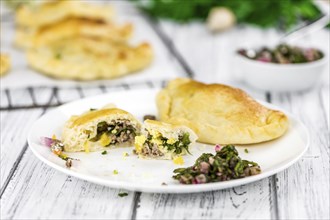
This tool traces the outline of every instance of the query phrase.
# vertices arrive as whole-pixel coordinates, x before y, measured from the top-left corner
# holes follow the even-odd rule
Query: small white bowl
[[[328,60],[328,55],[323,52],[324,56],[321,60],[313,61],[308,63],[294,64],[285,64],[267,63],[250,59],[243,56],[244,55],[236,54],[236,67],[240,78],[250,85],[258,89],[270,91],[297,91],[306,90],[311,88],[317,83],[325,68],[327,64]]]

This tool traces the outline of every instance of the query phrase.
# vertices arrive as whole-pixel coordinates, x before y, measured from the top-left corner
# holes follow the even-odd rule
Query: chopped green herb
[[[249,153],[248,149],[245,148],[244,151],[245,153]]]
[[[94,111],[98,109],[92,108],[90,108],[90,111]]]
[[[95,136],[88,140],[94,142],[95,142],[100,140],[101,136],[105,133],[109,136],[121,137],[120,136],[123,131],[124,132],[130,133],[134,135],[135,136],[137,131],[133,125],[124,125],[125,122],[123,121],[118,121],[108,124],[107,122],[103,121],[101,122],[99,122],[97,126],[97,132]],[[106,146],[110,146],[110,144],[116,144],[117,139],[112,139],[116,142],[112,142],[108,145]]]
[[[224,181],[241,178],[248,176],[259,174],[261,171],[259,165],[256,163],[251,161],[243,160],[240,158],[236,149],[234,145],[226,145],[219,151],[217,151],[215,155],[208,153],[204,153],[198,158],[193,166],[186,168],[179,168],[174,170],[175,176],[174,174],[173,178],[178,180],[184,184],[200,184],[204,183]]]
[[[61,53],[57,53],[56,55],[55,53],[55,59],[59,59],[58,60],[62,58],[62,57]]]
[[[107,151],[105,149],[101,154],[103,155],[107,154]]]
[[[181,154],[183,150],[190,154],[189,149],[189,144],[191,143],[189,137],[189,133],[184,133],[183,135],[179,137],[179,138],[175,143],[171,144],[169,144],[167,143],[168,139],[164,137],[162,137],[162,140],[163,144],[169,151],[174,150],[175,153],[177,154]]]
[[[120,197],[123,197],[128,196],[128,193],[124,192],[122,192],[118,193],[119,198]]]
[[[113,174],[116,175],[118,174],[118,171],[117,170],[113,170]]]

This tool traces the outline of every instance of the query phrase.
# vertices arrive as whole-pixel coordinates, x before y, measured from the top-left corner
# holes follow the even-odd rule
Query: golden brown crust
[[[122,26],[117,26],[111,23],[100,22],[92,20],[76,18],[69,18],[54,24],[46,26],[36,30],[28,30],[23,28],[19,28],[16,30],[15,43],[18,46],[22,48],[29,48],[41,46],[49,44],[56,41],[64,39],[77,37],[81,36],[107,40],[122,43],[126,42],[131,37],[133,30],[133,24],[126,24]]]
[[[185,125],[193,129],[198,136],[200,142],[216,144],[246,144],[262,142],[274,139],[284,134],[288,126],[288,119],[282,112],[269,109],[261,105],[243,91],[239,89],[224,85],[216,84],[205,84],[187,79],[177,79],[170,82],[168,86],[157,95],[157,104],[161,120],[172,123]]]
[[[52,24],[71,17],[91,19],[91,20],[108,21],[112,19],[114,13],[112,7],[103,5],[102,6],[98,5],[85,3],[81,1],[70,1],[62,0],[60,1],[48,2],[37,6],[25,5],[19,8],[16,12],[16,22],[18,26],[33,28],[38,28]]]
[[[151,46],[147,43],[143,43],[135,47],[124,44],[120,44],[112,42],[80,37],[58,41],[46,46],[30,49],[27,54],[28,62],[32,68],[52,77],[66,79],[84,80],[107,79],[115,78],[135,72],[145,68],[150,64],[153,58],[153,52]]]
[[[72,127],[77,126],[79,126],[92,121],[99,118],[109,115],[125,114],[129,115],[131,114],[123,110],[116,108],[110,108],[108,109],[102,109],[95,111],[90,111],[84,114],[79,117],[73,119],[72,122]]]
[[[80,115],[71,116],[69,120],[65,124],[62,131],[62,136],[61,140],[63,141],[65,151],[71,152],[86,151],[93,151],[104,150],[109,144],[109,139],[101,139],[97,141],[91,141],[91,137],[96,137],[98,131],[98,127],[99,123],[104,122],[108,124],[114,124],[119,121],[128,121],[132,126],[136,128],[136,132],[139,133],[141,129],[141,125],[133,115],[121,109],[115,108],[109,108],[109,104],[103,108],[98,110],[92,110],[84,113]],[[126,142],[111,145],[111,147],[126,147],[132,145],[132,138],[131,141],[126,143]]]
[[[0,55],[0,76],[1,76],[5,74],[9,71],[11,65],[10,63],[10,59],[9,55],[1,54]]]

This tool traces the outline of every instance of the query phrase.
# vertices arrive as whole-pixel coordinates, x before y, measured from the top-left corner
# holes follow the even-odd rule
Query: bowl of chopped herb
[[[248,49],[241,49],[236,52],[236,64],[240,78],[248,84],[258,89],[270,91],[275,91],[279,92],[286,91],[298,91],[310,89],[317,84],[320,78],[323,73],[328,62],[328,58],[327,54],[316,48],[303,48],[296,46],[290,46],[285,44],[281,44],[272,49],[265,47],[256,50]]]

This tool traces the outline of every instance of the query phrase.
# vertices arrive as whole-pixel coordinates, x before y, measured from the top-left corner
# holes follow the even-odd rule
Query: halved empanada
[[[73,152],[86,151],[84,152],[103,150],[116,147],[124,147],[133,145],[135,136],[140,134],[141,126],[137,119],[129,113],[123,110],[116,108],[106,108],[108,107],[98,110],[91,110],[79,116],[72,116],[65,124],[62,134],[62,141],[64,145],[64,151]]]
[[[166,123],[153,120],[146,120],[144,123],[144,127],[140,136],[135,136],[135,151],[141,158],[168,159],[172,159],[180,156],[189,153],[189,149],[192,144],[194,144],[197,138],[196,134],[189,128],[185,126],[176,126]]]

